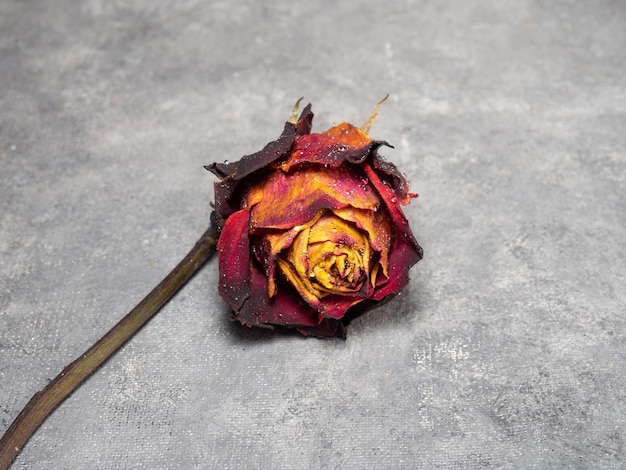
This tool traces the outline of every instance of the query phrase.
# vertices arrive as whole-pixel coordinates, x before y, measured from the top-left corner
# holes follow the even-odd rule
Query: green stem
[[[34,433],[50,414],[94,372],[125,343],[151,318],[168,302],[171,298],[216,251],[217,236],[213,227],[209,227],[182,261],[133,309],[107,333],[77,359],[65,367],[62,372],[43,389],[34,395],[0,439],[0,470],[7,470],[20,451]]]

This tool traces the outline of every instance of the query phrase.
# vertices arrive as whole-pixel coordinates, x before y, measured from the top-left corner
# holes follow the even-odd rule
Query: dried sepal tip
[[[368,134],[371,127],[377,118],[380,107],[388,98],[390,94],[387,94],[376,104],[372,113],[364,124],[359,129],[366,134]]]

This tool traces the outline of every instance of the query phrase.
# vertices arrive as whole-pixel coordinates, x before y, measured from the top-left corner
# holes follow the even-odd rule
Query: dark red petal
[[[285,287],[280,288],[274,298],[270,299],[267,293],[268,289],[267,278],[255,264],[251,264],[251,279],[249,296],[242,306],[240,310],[235,312],[235,318],[244,325],[249,326],[271,327],[273,325],[296,329],[304,335],[325,338],[345,335],[345,327],[341,321],[325,318],[321,320],[318,312],[303,301],[297,293]]]
[[[419,260],[422,256],[422,250],[413,235],[407,220],[400,206],[401,202],[392,188],[383,182],[378,174],[370,165],[362,164],[361,166],[372,184],[376,188],[387,207],[394,225],[399,236],[403,236],[413,247],[416,252],[419,253]]]
[[[296,136],[290,157],[280,167],[285,171],[289,171],[292,167],[306,162],[332,166],[336,167],[345,162],[356,164],[362,163],[372,151],[382,145],[390,145],[385,142],[372,140],[369,136],[350,124],[342,123],[321,133]]]
[[[231,201],[231,197],[236,191],[241,180],[255,172],[267,167],[277,160],[282,158],[289,152],[296,136],[310,133],[313,116],[310,103],[304,109],[296,125],[289,122],[285,123],[284,130],[278,139],[267,144],[261,151],[243,157],[238,161],[230,163],[213,163],[204,167],[222,179],[215,183],[215,200],[218,228],[222,227],[225,219],[239,209],[239,200]]]
[[[260,151],[243,157],[239,161],[228,163],[214,163],[205,167],[211,171],[219,177],[239,180],[262,168],[266,167],[285,154],[289,151],[296,136],[310,133],[313,114],[311,110],[311,106],[309,103],[304,109],[297,123],[286,122],[282,133],[277,140],[270,142]]]
[[[375,153],[373,160],[374,168],[385,174],[388,178],[389,182],[400,202],[404,205],[408,205],[411,198],[417,197],[417,194],[409,193],[409,184],[404,176],[393,163],[389,162],[381,156]]]
[[[387,282],[376,289],[371,297],[372,300],[383,300],[386,296],[398,294],[408,283],[409,281],[408,273],[410,268],[422,258],[422,249],[417,244],[417,250],[412,241],[406,235],[401,233],[396,238],[390,251],[389,260],[389,278]]]
[[[243,156],[239,161],[227,163],[214,163],[205,167],[210,171],[222,179],[233,179],[240,180],[245,177],[258,170],[267,166],[289,151],[296,135],[296,127],[293,123],[286,122],[282,133],[278,139],[270,142],[261,150],[253,154]]]
[[[362,165],[372,185],[377,189],[389,212],[396,231],[394,242],[389,254],[388,282],[376,289],[372,297],[375,300],[380,300],[389,295],[394,295],[400,292],[407,284],[409,280],[408,275],[409,269],[423,257],[423,250],[416,240],[401,207],[400,203],[407,204],[412,196],[408,191],[408,183],[393,164],[384,161],[376,155],[375,164],[383,174],[391,177],[391,183],[385,184],[376,170],[367,164]],[[392,189],[393,184],[397,184],[396,190]]]
[[[278,325],[290,327],[316,327],[320,324],[317,312],[307,304],[293,291],[283,287],[278,289],[277,294],[270,300],[268,293],[268,283],[267,278],[256,265],[251,264],[251,274],[250,295],[236,314],[236,318],[243,324],[247,326],[259,326],[265,324]]]
[[[232,307],[237,313],[248,297],[250,290],[250,245],[248,232],[249,214],[248,210],[241,210],[230,216],[226,222],[218,241],[217,248],[219,252],[219,271],[220,275],[219,290],[220,294]]]

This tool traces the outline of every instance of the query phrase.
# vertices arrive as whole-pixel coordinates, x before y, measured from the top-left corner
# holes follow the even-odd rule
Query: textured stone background
[[[399,165],[421,197],[405,210],[425,253],[406,292],[392,302],[353,323],[346,341],[326,341],[248,330],[228,321],[228,307],[216,295],[216,262],[206,267],[142,332],[52,415],[17,458],[15,469],[168,468],[296,469],[465,468],[623,468],[626,464],[625,320],[626,158],[626,2],[605,0],[354,1],[84,1],[0,0],[0,432],[4,431],[30,397],[119,319],[187,252],[208,223],[213,178],[201,165],[251,153],[278,135],[298,96],[314,103],[317,131],[344,120],[361,124],[384,93],[391,93],[371,133],[396,145],[383,153]]]

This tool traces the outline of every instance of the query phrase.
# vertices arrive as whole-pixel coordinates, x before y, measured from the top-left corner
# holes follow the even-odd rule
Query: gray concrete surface
[[[343,1],[82,1],[1,0],[0,9],[0,432],[4,431],[28,399],[128,311],[185,254],[208,223],[213,179],[202,165],[251,153],[278,135],[297,97],[313,102],[317,131],[344,120],[361,124],[384,93],[391,93],[371,133],[396,145],[383,153],[399,165],[421,197],[405,211],[426,254],[401,297],[351,324],[347,340],[324,341],[248,330],[228,321],[228,307],[217,295],[217,266],[213,261],[129,344],[52,415],[19,456],[15,469],[228,468],[232,469],[527,468],[625,468],[625,428],[626,50],[625,1]]]

